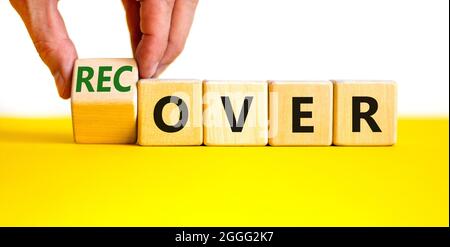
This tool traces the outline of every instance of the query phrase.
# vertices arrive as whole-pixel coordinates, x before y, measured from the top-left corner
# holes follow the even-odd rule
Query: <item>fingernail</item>
[[[168,65],[163,65],[159,67],[158,68],[156,72],[155,77],[157,77],[161,75],[168,67]]]
[[[152,79],[155,75],[159,66],[159,63],[156,63],[151,67],[150,72],[150,77],[152,77]]]
[[[140,74],[140,77],[143,79],[148,79],[152,78],[155,74],[158,68],[159,64],[160,63],[157,63],[151,66],[145,67],[142,68],[149,68],[147,69],[141,69],[139,70]]]

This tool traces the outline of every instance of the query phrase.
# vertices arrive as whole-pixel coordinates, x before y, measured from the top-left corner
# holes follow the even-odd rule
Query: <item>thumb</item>
[[[63,20],[57,8],[58,0],[10,0],[11,3],[23,20],[37,50],[41,58],[49,68],[54,78],[60,97],[65,99],[70,98],[71,90],[71,82],[74,63],[77,58],[77,53],[74,45],[69,37]]]

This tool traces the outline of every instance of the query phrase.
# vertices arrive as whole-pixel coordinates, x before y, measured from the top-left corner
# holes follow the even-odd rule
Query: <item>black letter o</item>
[[[187,106],[185,102],[181,98],[174,96],[166,96],[158,101],[155,106],[154,113],[154,119],[155,123],[159,129],[165,132],[170,133],[174,133],[179,131],[183,129],[186,124],[188,120],[189,111]],[[172,103],[177,105],[180,111],[180,116],[179,120],[176,124],[172,126],[165,123],[162,116],[162,112],[164,107],[170,103]]]

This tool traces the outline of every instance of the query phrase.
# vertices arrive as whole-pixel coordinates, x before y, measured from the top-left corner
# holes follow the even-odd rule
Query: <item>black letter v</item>
[[[242,132],[245,123],[250,107],[252,103],[253,98],[252,96],[246,97],[245,98],[242,109],[241,110],[238,121],[236,123],[236,120],[229,97],[227,96],[222,96],[221,98],[228,120],[229,121],[232,132]]]

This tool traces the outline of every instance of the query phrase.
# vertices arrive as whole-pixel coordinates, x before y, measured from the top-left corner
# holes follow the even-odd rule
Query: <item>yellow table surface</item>
[[[261,147],[242,148],[200,147],[141,147],[133,145],[77,145],[72,141],[71,119],[22,119],[0,118],[0,226],[253,226],[449,226],[449,121],[447,117],[430,119],[400,119],[399,124],[399,143],[393,147],[293,147],[289,148]]]

